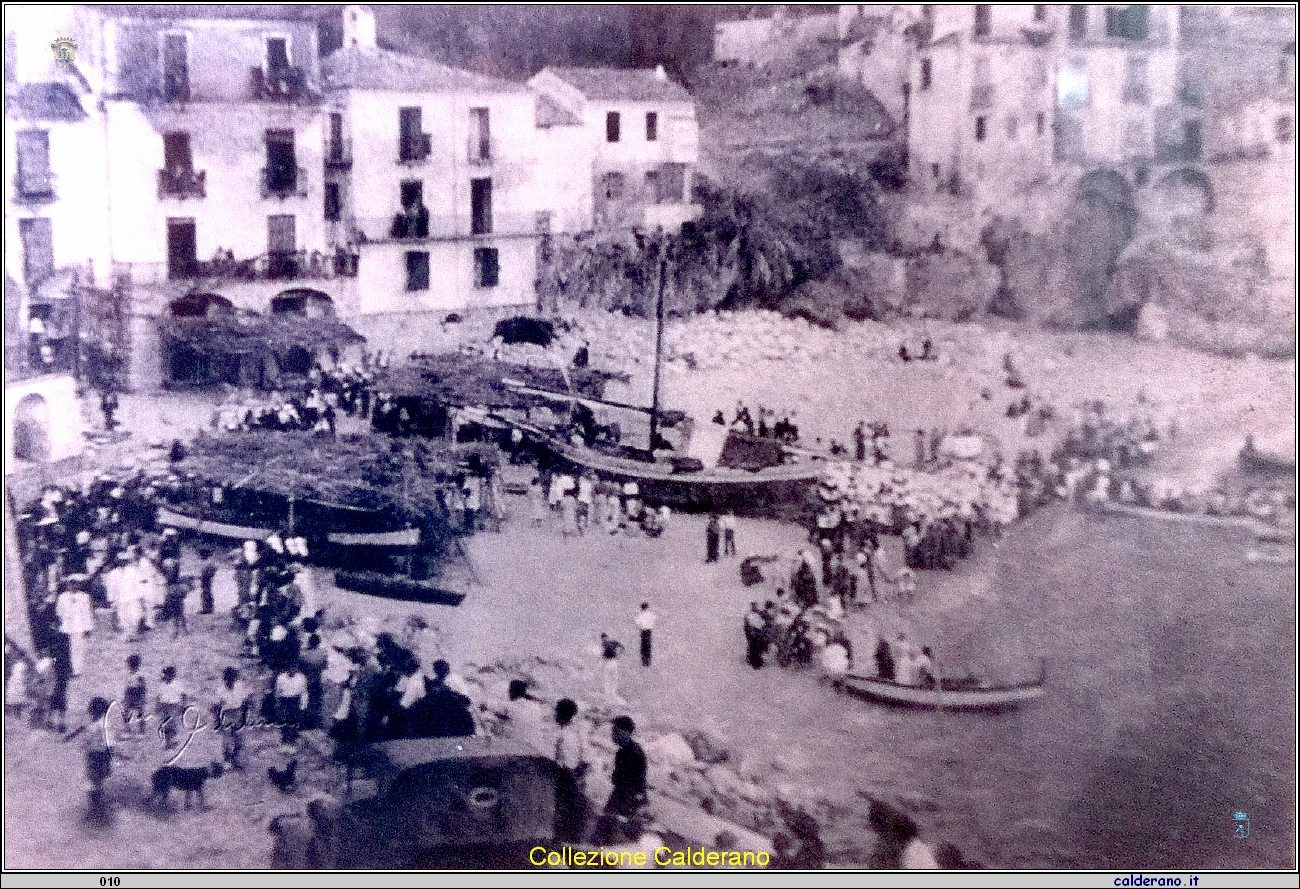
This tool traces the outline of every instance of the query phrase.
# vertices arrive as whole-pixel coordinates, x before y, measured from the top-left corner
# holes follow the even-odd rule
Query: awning
[[[297,347],[312,351],[324,348],[339,348],[364,341],[364,337],[347,325],[333,318],[311,318],[293,315],[260,316],[249,312],[212,317],[186,318],[168,317],[161,324],[162,334],[203,355],[241,355],[265,352],[282,353]]]

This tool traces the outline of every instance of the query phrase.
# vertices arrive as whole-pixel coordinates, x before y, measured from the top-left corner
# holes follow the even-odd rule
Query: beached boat
[[[851,691],[876,701],[901,706],[926,709],[963,710],[994,710],[1007,709],[1041,697],[1044,692],[1044,682],[1040,679],[1032,682],[1008,686],[984,687],[942,688],[911,686],[877,678],[848,674],[843,681],[845,687]]]

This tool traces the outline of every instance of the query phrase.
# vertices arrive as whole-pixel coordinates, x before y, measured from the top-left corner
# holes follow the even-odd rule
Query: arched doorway
[[[22,398],[16,406],[13,423],[13,454],[16,458],[36,462],[45,462],[49,460],[51,452],[50,425],[50,413],[48,401],[40,394],[32,393]]]
[[[1135,234],[1138,218],[1133,188],[1121,174],[1113,170],[1103,169],[1086,174],[1076,186],[1074,200],[1066,215],[1064,248],[1068,267],[1075,291],[1075,297],[1084,325],[1088,327],[1106,327],[1109,323],[1104,301],[1120,256]]]
[[[235,314],[235,306],[227,299],[219,295],[210,293],[191,293],[172,301],[169,307],[171,315],[178,318],[210,318]]]
[[[273,298],[271,302],[271,314],[276,315],[291,315],[310,318],[330,318],[336,315],[333,301],[329,295],[316,290],[305,288],[299,288],[285,291]]]

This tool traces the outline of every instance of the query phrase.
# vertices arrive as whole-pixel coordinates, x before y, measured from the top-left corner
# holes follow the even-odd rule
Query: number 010
[[[102,887],[120,887],[121,882],[121,878],[113,876],[105,876],[99,878],[99,885]]]

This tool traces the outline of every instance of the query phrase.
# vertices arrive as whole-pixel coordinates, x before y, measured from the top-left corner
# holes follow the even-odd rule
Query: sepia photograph
[[[939,885],[1047,884],[1080,871],[1118,886],[1289,885],[1297,870],[1296,5],[390,5],[45,5],[4,3],[4,867],[7,882],[74,872],[108,887],[225,873],[478,872],[540,883],[579,869],[650,871],[675,882],[718,871],[848,874],[926,870]]]

